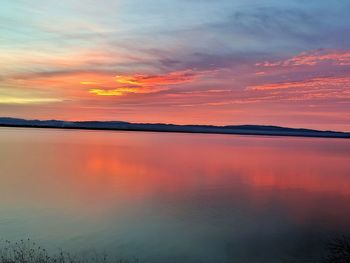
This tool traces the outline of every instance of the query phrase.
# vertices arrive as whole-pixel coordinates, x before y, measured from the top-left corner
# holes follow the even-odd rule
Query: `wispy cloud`
[[[168,85],[177,85],[192,82],[206,74],[205,72],[198,72],[191,70],[187,70],[183,71],[171,72],[168,73],[156,75],[139,74],[129,75],[119,75],[115,76],[116,85],[121,84],[130,86],[124,86],[113,89],[109,89],[95,88],[89,89],[89,93],[90,93],[102,96],[120,96],[130,94],[141,94],[154,93],[165,90],[169,89]],[[96,85],[95,82],[82,82],[85,84],[92,85]]]
[[[186,70],[182,71],[172,72],[166,74],[156,75],[137,74],[133,75],[116,75],[116,81],[123,84],[127,84],[143,86],[152,86],[171,85],[183,83],[191,82],[206,74],[205,72],[199,72],[191,70]]]
[[[8,97],[0,96],[0,104],[44,104],[53,103],[62,102],[62,100],[55,98],[37,98],[33,97],[33,98],[28,97],[24,98],[18,97]]]
[[[247,87],[248,90],[273,90],[284,89],[297,88],[301,89],[320,88],[325,87],[330,89],[331,88],[350,88],[350,77],[321,77],[319,78],[315,78],[298,81],[285,82],[275,83],[264,84],[252,86]]]
[[[346,50],[316,50],[312,51],[302,52],[301,54],[285,60],[272,62],[267,61],[262,63],[257,63],[257,66],[272,67],[285,67],[296,66],[294,67],[301,66],[314,66],[319,65],[323,63],[331,63],[337,65],[347,66],[350,65],[350,51]]]
[[[121,96],[131,94],[141,94],[154,93],[165,90],[168,88],[154,87],[140,87],[136,86],[134,87],[122,87],[114,89],[103,89],[93,88],[88,90],[89,93],[101,96]]]
[[[66,70],[68,71],[38,72],[15,75],[8,78],[6,82],[15,85],[21,84],[22,87],[26,87],[38,89],[52,90],[53,91],[58,89],[66,95],[71,94],[84,98],[84,94],[88,93],[103,96],[117,96],[137,94],[142,94],[155,93],[169,89],[172,86],[191,83],[206,77],[211,76],[216,71],[200,71],[190,70],[176,71],[159,74],[119,74],[109,71],[84,71]]]

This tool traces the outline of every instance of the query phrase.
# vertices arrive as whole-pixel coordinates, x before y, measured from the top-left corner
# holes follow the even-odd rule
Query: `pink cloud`
[[[277,67],[300,66],[314,66],[323,63],[331,63],[337,65],[350,65],[350,51],[334,50],[315,50],[313,51],[307,51],[286,60],[279,61],[273,62],[266,61],[262,63],[258,63],[257,66],[270,67]]]
[[[298,88],[302,89],[323,88],[328,88],[332,89],[337,88],[350,88],[350,77],[318,77],[320,78],[315,78],[298,81],[287,82],[271,83],[252,86],[247,87],[247,90],[276,90],[283,89]]]
[[[185,70],[181,71],[177,71],[163,74],[155,75],[138,74],[130,75],[116,75],[116,81],[120,83],[144,86],[155,86],[168,85],[179,84],[183,83],[192,82],[200,77],[204,75],[209,72],[200,72],[192,70]]]

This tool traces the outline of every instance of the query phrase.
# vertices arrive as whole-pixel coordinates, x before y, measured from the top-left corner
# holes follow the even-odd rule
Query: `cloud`
[[[154,86],[171,85],[191,82],[206,74],[203,72],[199,72],[191,70],[184,70],[182,71],[171,72],[166,74],[160,75],[146,75],[142,74],[128,75],[120,75],[116,76],[116,81],[123,84],[127,84],[143,86]]]
[[[252,86],[247,87],[248,90],[256,90],[254,91],[263,90],[277,90],[282,89],[299,88],[303,89],[318,88],[326,88],[330,89],[337,88],[350,88],[350,77],[321,77],[319,78],[315,78],[298,81],[285,82],[264,84]]]
[[[40,91],[46,91],[57,96],[72,99],[82,99],[87,98],[88,93],[101,96],[117,96],[137,94],[146,94],[155,93],[170,89],[170,86],[191,83],[205,77],[210,76],[216,71],[199,71],[191,69],[167,72],[159,74],[146,74],[142,73],[134,74],[118,74],[114,71],[110,70],[103,71],[103,70],[88,71],[84,70],[68,70],[30,72],[9,76],[3,81],[8,86],[14,86]]]
[[[256,85],[247,87],[246,91],[251,93],[250,96],[273,102],[284,101],[287,103],[293,101],[293,102],[300,101],[306,101],[314,103],[320,102],[325,103],[328,105],[343,104],[350,100],[350,77],[319,77],[317,78],[313,78],[295,81],[290,81],[275,83],[269,83]]]
[[[6,97],[0,96],[0,104],[45,104],[49,103],[62,102],[62,100],[61,99],[51,98],[34,98],[26,97],[28,98],[12,97]]]
[[[96,95],[103,96],[120,96],[128,94],[133,94],[142,93],[140,94],[154,93],[165,90],[170,89],[166,86],[171,85],[175,85],[187,83],[192,82],[206,74],[205,72],[198,72],[191,70],[185,70],[183,71],[177,71],[163,74],[155,75],[140,74],[128,75],[119,75],[115,76],[116,85],[121,84],[125,85],[125,84],[133,86],[126,86],[120,87],[113,89],[108,89],[94,88],[89,90],[88,92]],[[95,85],[95,81],[83,81],[84,85]]]
[[[164,90],[166,90],[166,88],[149,87],[145,88],[141,88],[136,86],[137,87],[124,87],[113,89],[99,89],[97,88],[89,89],[89,93],[101,96],[121,96],[129,94],[140,94],[155,93]]]
[[[93,81],[81,81],[80,84],[85,85],[100,85],[101,83]]]
[[[234,24],[238,29],[247,34],[253,33],[260,37],[263,36],[273,36],[271,35],[286,36],[289,38],[306,38],[311,29],[316,23],[316,19],[315,14],[311,14],[310,12],[296,8],[286,7],[272,7],[274,6],[265,7],[259,6],[255,8],[242,9],[234,13],[230,20],[228,20],[228,24],[232,29]]]
[[[331,63],[335,65],[345,66],[350,65],[350,51],[346,50],[329,50],[319,49],[321,50],[316,50],[304,52],[300,54],[289,59],[280,61],[272,62],[266,61],[262,63],[258,63],[257,66],[270,67],[281,67],[314,66],[325,63]]]

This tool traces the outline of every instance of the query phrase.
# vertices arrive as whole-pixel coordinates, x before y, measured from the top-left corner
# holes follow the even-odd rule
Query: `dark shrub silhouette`
[[[102,255],[95,253],[89,253],[83,256],[75,256],[65,252],[61,251],[59,253],[51,255],[46,250],[35,243],[28,239],[13,243],[9,241],[5,241],[2,245],[0,249],[0,263],[96,263],[137,263],[138,260],[131,261],[122,259],[113,259],[109,260],[106,255]]]
[[[327,263],[350,263],[350,238],[348,237],[343,236],[343,237],[332,240],[328,245],[328,255],[325,261]]]

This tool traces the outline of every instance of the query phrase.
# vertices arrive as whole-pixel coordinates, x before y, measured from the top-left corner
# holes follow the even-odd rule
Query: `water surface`
[[[0,128],[0,234],[3,239],[16,240],[29,237],[52,250],[62,248],[77,253],[93,250],[127,258],[137,257],[142,262],[309,262],[316,262],[323,254],[325,241],[335,236],[350,233],[350,140],[334,139],[250,136],[159,133]]]

